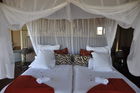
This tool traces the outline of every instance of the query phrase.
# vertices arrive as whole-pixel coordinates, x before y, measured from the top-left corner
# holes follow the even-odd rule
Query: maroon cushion
[[[65,49],[58,50],[54,50],[55,53],[58,54],[68,54],[69,53],[67,48],[63,48]]]
[[[94,51],[88,51],[84,49],[80,49],[80,56],[91,56],[91,53]]]

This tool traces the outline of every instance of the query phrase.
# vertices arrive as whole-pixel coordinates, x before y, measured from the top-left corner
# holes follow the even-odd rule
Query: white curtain
[[[65,47],[69,48],[70,53],[79,53],[80,48],[81,49],[85,49],[87,45],[99,47],[103,46],[107,46],[108,45],[111,49],[111,47],[113,43],[116,31],[117,25],[117,24],[115,21],[103,18],[96,18],[94,19],[79,19],[71,21],[63,20],[51,20],[43,19],[37,20],[27,24],[28,29],[34,48],[37,54],[38,48],[37,50],[37,46],[40,44],[45,45],[45,44],[49,44],[53,45],[56,44],[60,44],[62,48],[66,48]],[[97,27],[102,27],[105,29],[103,33],[103,35],[97,35]]]
[[[41,10],[36,12],[37,11],[33,12],[35,11],[30,12],[26,11],[25,13],[25,11],[21,11],[18,9],[13,8],[5,5],[4,4],[0,4],[0,6],[3,6],[1,7],[9,23],[9,25],[15,26],[19,25],[19,29],[26,23],[31,21],[34,20],[47,16],[48,16],[60,9],[64,7],[64,5],[65,7],[67,3],[63,3],[59,5],[57,5],[53,7],[54,3],[50,4],[53,6],[48,8],[50,9]],[[24,7],[26,7],[25,5]]]
[[[115,2],[111,4],[110,2],[114,2],[109,0],[106,1],[102,0],[95,0],[95,2],[95,3],[93,3],[94,1],[92,0],[54,0],[27,0],[29,1],[25,0],[3,0],[6,2],[10,2],[6,4],[10,4],[10,6],[5,5],[4,4],[0,4],[1,7],[2,5],[2,10],[3,10],[6,17],[8,21],[11,25],[20,24],[20,26],[30,21],[51,15],[55,12],[67,6],[71,3],[85,11],[86,11],[85,14],[88,13],[92,14],[105,16],[105,17],[117,20],[117,21],[131,25],[138,14],[140,10],[139,8],[140,6],[140,1],[138,0],[131,0],[134,2],[127,2],[130,0],[114,0],[114,1]],[[73,9],[69,8],[67,8],[67,9],[69,13],[65,13],[71,15]],[[68,19],[72,18],[72,16],[69,16]],[[14,5],[12,2],[12,1],[17,4]],[[77,17],[80,17],[80,15],[77,15]],[[15,7],[14,8],[10,7],[11,6]],[[96,2],[98,4],[96,5],[95,5]],[[108,6],[107,1],[109,4]],[[67,14],[66,16],[68,16]],[[49,2],[51,3],[48,3]],[[45,7],[46,6],[48,7]]]
[[[107,20],[105,20],[105,26],[106,34],[107,44],[110,50],[111,50],[115,37],[117,29],[118,23],[117,22],[112,20],[113,21]]]
[[[0,52],[1,50],[0,57],[0,79],[7,78],[14,78],[14,64],[15,66],[14,62],[14,58],[12,49],[11,45],[12,45],[10,37],[10,32],[8,28],[8,24],[5,18],[1,9],[0,10]]]
[[[127,62],[130,73],[131,73],[136,76],[140,76],[140,68],[139,70],[140,66],[140,14],[139,14],[136,19],[133,25],[133,26],[135,29],[133,37],[133,41],[132,41],[130,53],[128,57]]]
[[[140,5],[140,1],[139,0],[133,1],[135,2],[127,3],[122,5],[112,6],[105,6],[104,4],[99,6],[93,6],[92,3],[90,5],[90,2],[93,2],[90,0],[86,0],[88,1],[82,0],[72,0],[72,3],[76,5],[77,6],[78,6],[82,9],[88,12],[93,14],[102,15],[108,18],[115,19],[117,21],[124,23],[129,24],[131,25],[135,19],[138,14],[140,10],[139,9]]]
[[[94,13],[94,16],[98,16],[99,15],[104,16],[108,18],[113,19],[117,21],[122,24],[126,24],[123,26],[132,26],[133,23],[140,11],[140,1],[138,0],[4,0],[4,4],[5,3],[8,5],[0,4],[0,6],[11,28],[14,27],[18,29],[24,24],[36,19],[43,18],[47,18],[51,16],[57,12],[60,11],[63,13],[61,14],[66,14],[65,17],[63,18],[68,19],[72,19],[80,17],[81,19],[89,18],[91,18]],[[140,58],[138,57],[137,57],[133,54],[139,54],[139,52],[133,49],[139,46],[138,43],[139,41],[137,37],[138,34],[136,36],[134,35],[135,40],[134,38],[133,42],[130,55],[128,59],[128,60],[132,59],[134,60],[129,61],[129,71],[135,75],[139,75],[140,77],[140,73],[137,69],[136,70],[134,65],[137,65],[138,69],[140,67],[139,63],[138,59]],[[83,10],[85,10],[79,13],[78,13],[73,17],[72,13],[75,13],[71,10],[76,10],[77,8],[78,7],[80,7],[80,11]],[[138,33],[139,29],[138,25],[135,25],[134,27],[136,31],[135,33]],[[65,8],[66,6],[67,12],[67,13],[64,12],[64,13],[60,10]],[[71,9],[70,4],[71,3],[77,7],[75,8]],[[61,18],[60,17],[58,12],[57,15],[58,16],[53,16],[57,19]],[[71,29],[73,28],[71,24]],[[89,13],[88,15],[85,14]],[[84,13],[85,15],[83,18]],[[9,5],[11,6],[6,6]]]

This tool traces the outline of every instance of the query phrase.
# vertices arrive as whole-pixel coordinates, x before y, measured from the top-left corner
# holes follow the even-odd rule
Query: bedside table
[[[127,65],[127,59],[126,61],[127,57],[123,54],[125,53],[122,51],[118,51],[117,53],[116,51],[113,59],[113,65],[118,71],[122,73],[126,73]]]
[[[135,84],[140,88],[140,83],[139,85],[140,77],[133,76],[129,71],[127,65],[127,56],[124,55],[124,56],[116,54],[117,53],[113,53],[112,58],[113,66],[121,73],[125,76],[131,81]]]

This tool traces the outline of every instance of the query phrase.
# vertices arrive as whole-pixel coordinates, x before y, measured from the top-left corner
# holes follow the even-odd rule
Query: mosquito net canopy
[[[60,44],[64,47],[68,47],[72,53],[78,53],[79,48],[85,48],[86,45],[97,46],[106,46],[110,49],[112,46],[116,32],[117,25],[119,24],[125,28],[131,27],[135,28],[135,33],[139,33],[139,28],[138,24],[140,23],[139,17],[140,7],[140,0],[3,0],[4,4],[2,2],[0,5],[0,14],[1,12],[0,20],[1,21],[0,28],[2,35],[6,37],[1,37],[4,43],[2,44],[10,47],[0,47],[0,51],[4,51],[5,48],[6,54],[0,54],[0,58],[5,61],[0,61],[0,64],[8,64],[8,66],[3,65],[0,71],[0,79],[5,77],[12,78],[14,73],[12,72],[14,68],[11,61],[12,57],[12,49],[10,41],[9,34],[5,31],[8,29],[19,29],[25,24],[27,24],[32,43],[36,53],[37,53],[38,49],[37,50],[37,45],[42,44]],[[135,34],[130,55],[129,56],[128,63],[129,71],[134,75],[140,76],[140,72],[137,70],[140,66],[139,60],[138,53],[136,49],[139,45],[139,34]],[[101,36],[96,34],[97,27],[103,27],[105,33]],[[4,57],[7,56],[7,58]]]
[[[137,15],[139,10],[139,1],[135,0],[113,0],[114,1],[107,0],[103,1],[105,0],[39,0],[41,1],[35,0],[4,0],[4,2],[11,6],[8,6],[1,4],[3,12],[4,12],[7,19],[10,24],[20,24],[21,26],[26,23],[33,20],[46,17],[51,18],[55,18],[60,19],[58,18],[65,19],[72,19],[87,18],[91,18],[98,15],[104,16],[111,19],[114,19],[123,23],[129,24],[129,26],[133,22]],[[13,8],[9,7],[12,6]],[[15,3],[17,4],[14,4]]]

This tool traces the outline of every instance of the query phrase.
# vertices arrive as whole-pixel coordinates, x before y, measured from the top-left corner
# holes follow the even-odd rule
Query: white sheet
[[[53,80],[48,81],[47,84],[48,85],[54,88],[55,92],[56,93],[72,93],[72,66],[68,65],[60,65],[58,66],[54,66],[56,67],[50,70],[40,69],[38,69],[30,68],[21,75],[30,75],[36,78],[38,78],[42,76],[43,74],[43,76],[47,76],[51,78]],[[6,87],[0,92],[3,93],[4,93],[4,91]]]
[[[78,66],[74,66],[74,92],[72,93],[88,93],[86,92],[94,86],[98,84],[94,81],[94,77],[110,78],[121,78],[125,80],[136,92],[136,93],[140,93],[140,89],[125,77],[120,73],[118,71],[108,72],[95,72],[91,70],[86,67]]]

